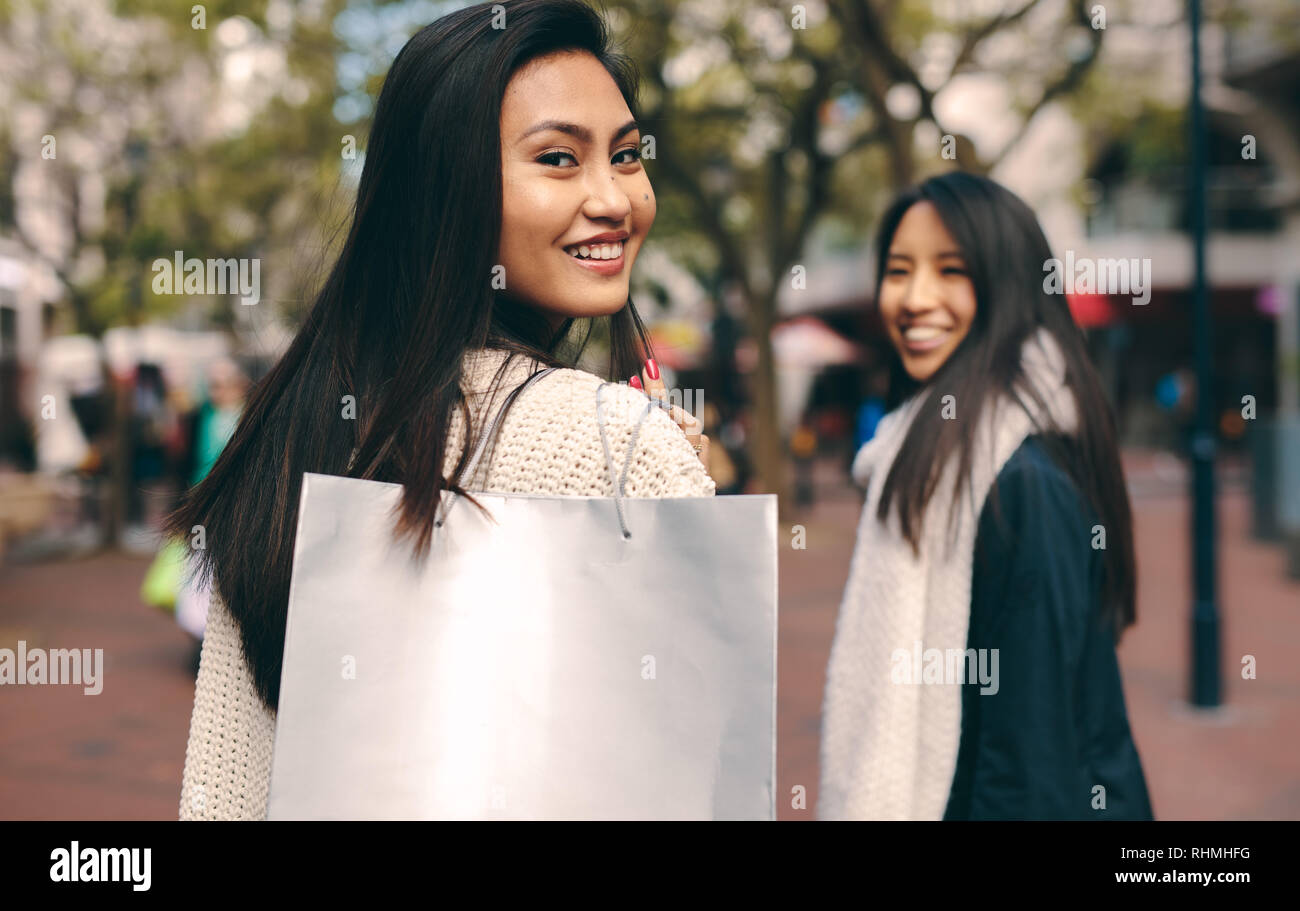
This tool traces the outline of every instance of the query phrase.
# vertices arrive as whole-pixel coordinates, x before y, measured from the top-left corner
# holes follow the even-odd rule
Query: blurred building
[[[1252,396],[1258,416],[1297,412],[1300,396],[1300,151],[1300,43],[1285,40],[1275,21],[1227,31],[1207,26],[1206,106],[1210,124],[1207,265],[1215,333],[1214,403],[1221,439],[1229,448],[1246,444],[1243,397]],[[1150,261],[1150,300],[1142,305],[1129,293],[1073,293],[1068,298],[1118,413],[1124,443],[1181,449],[1194,393],[1187,370],[1193,363],[1190,311],[1194,267],[1186,167],[1151,163],[1153,142],[1177,159],[1185,158],[1185,124],[1174,100],[1177,84],[1153,105],[1155,123],[1139,117],[1133,131],[1079,159],[1079,174],[1049,192],[1031,177],[1041,163],[1050,173],[1063,145],[1077,152],[1088,147],[1089,125],[1045,114],[1047,141],[1031,138],[1024,153],[992,174],[1036,207],[1057,257]],[[809,407],[850,409],[865,398],[872,373],[889,353],[870,295],[876,273],[869,243],[847,250],[816,244],[808,253],[805,289],[783,288],[778,310],[785,321],[813,317],[863,347],[858,363],[827,368],[805,387]],[[1186,68],[1186,31],[1166,30],[1156,35],[1169,53],[1165,65],[1174,84]],[[1135,36],[1126,36],[1122,54],[1154,53]],[[1059,205],[1062,191],[1083,186],[1083,204]]]
[[[62,290],[51,270],[37,262],[16,242],[0,235],[0,461],[6,460],[25,468],[24,442],[28,432],[24,417],[30,418],[25,403],[29,401],[31,373],[43,344],[54,333],[57,303]]]
[[[1297,298],[1300,280],[1300,110],[1294,88],[1300,80],[1300,52],[1285,50],[1264,31],[1248,29],[1224,35],[1221,70],[1204,92],[1209,123],[1207,267],[1215,335],[1213,396],[1221,438],[1228,444],[1244,439],[1243,397],[1252,396],[1259,415],[1296,408]],[[1172,167],[1153,174],[1135,166],[1136,140],[1113,143],[1089,169],[1086,255],[1095,258],[1140,258],[1151,260],[1153,289],[1149,305],[1137,306],[1125,295],[1091,295],[1077,303],[1076,314],[1089,329],[1091,347],[1121,414],[1127,440],[1166,444],[1169,427],[1153,394],[1162,378],[1192,363],[1190,315],[1193,268],[1186,168]]]

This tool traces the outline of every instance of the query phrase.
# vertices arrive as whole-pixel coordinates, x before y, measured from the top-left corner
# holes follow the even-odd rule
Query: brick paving
[[[1176,464],[1139,455],[1128,458],[1137,525],[1140,623],[1126,635],[1120,651],[1130,716],[1159,819],[1300,819],[1300,635],[1300,583],[1286,580],[1282,551],[1248,538],[1248,497],[1239,484],[1225,484],[1219,500],[1221,608],[1224,619],[1224,709],[1198,713],[1186,707],[1189,598],[1188,505]],[[170,618],[140,603],[136,593],[149,559],[111,553],[80,560],[0,567],[0,646],[104,648],[104,689],[95,697],[74,686],[0,687],[0,819],[175,819],[193,691],[189,640]],[[819,718],[825,666],[861,506],[835,465],[818,465],[819,502],[813,509],[785,517],[781,527],[778,738],[779,818],[812,819],[816,804]],[[1238,669],[1244,653],[1257,659],[1258,680],[1242,680]],[[805,525],[807,549],[791,549],[791,526]],[[805,787],[807,810],[791,808],[791,788]]]
[[[139,602],[138,590],[149,561],[147,557],[107,554],[80,560],[0,567],[0,647],[14,648],[21,638],[31,648],[103,648],[102,692],[87,696],[78,685],[0,687],[0,819],[175,819],[194,687],[189,671],[191,640],[168,616]]]

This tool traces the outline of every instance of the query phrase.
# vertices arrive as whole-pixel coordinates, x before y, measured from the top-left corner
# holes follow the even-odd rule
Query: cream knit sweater
[[[237,624],[228,608],[214,595],[209,609],[185,761],[179,814],[181,819],[264,819],[276,716],[259,701],[242,648]],[[517,398],[467,489],[572,496],[613,496],[596,418],[596,391],[603,380],[578,369],[561,369],[539,380]],[[713,496],[716,488],[683,434],[663,410],[656,408],[644,420],[627,477],[625,495],[658,498]],[[504,376],[497,396],[488,395],[492,380],[507,356],[500,351],[482,350],[467,354],[461,381],[476,429],[499,408],[507,393],[539,368],[532,361],[516,356]],[[607,406],[605,412],[607,438],[619,475],[640,409]],[[464,422],[457,409],[452,417],[444,475],[451,472],[464,444]],[[645,395],[625,386],[622,391],[646,403]]]

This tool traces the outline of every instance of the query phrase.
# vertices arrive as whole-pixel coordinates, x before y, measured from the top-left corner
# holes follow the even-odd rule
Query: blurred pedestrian
[[[806,415],[800,421],[791,437],[790,450],[795,466],[796,475],[795,492],[795,504],[800,507],[811,507],[814,502],[814,486],[813,473],[815,456],[817,451],[817,435]]]
[[[874,435],[879,422],[886,414],[889,379],[889,373],[885,368],[876,367],[871,370],[868,381],[868,393],[858,409],[855,427],[854,444],[847,469],[851,474],[852,463],[857,453]]]
[[[194,487],[207,476],[234,432],[243,410],[249,385],[248,378],[236,362],[228,358],[219,358],[210,364],[207,372],[206,395],[189,419],[191,434],[189,484]],[[188,576],[177,593],[176,621],[196,639],[192,668],[197,672],[202,639],[204,635],[211,592],[210,581],[201,582]]]
[[[1132,522],[1111,411],[1064,298],[1044,291],[1041,268],[1053,255],[1033,213],[1020,199],[987,178],[950,172],[903,193],[886,212],[878,236],[876,301],[907,385],[905,401],[883,419],[855,461],[854,475],[868,492],[828,667],[822,729],[821,818],[946,819],[1150,819],[1152,814],[1142,767],[1129,728],[1116,653],[1118,634],[1136,619]]]
[[[708,447],[706,470],[716,484],[716,495],[730,495],[739,492],[740,477],[734,459],[725,442],[720,412],[711,401],[705,403],[701,420],[703,425],[705,435],[716,442]]]
[[[159,365],[147,362],[136,365],[130,384],[130,414],[128,428],[130,452],[130,482],[127,500],[128,543],[142,540],[150,536],[150,506],[160,507],[166,495],[168,464],[168,441],[177,417],[170,408],[164,376]]]

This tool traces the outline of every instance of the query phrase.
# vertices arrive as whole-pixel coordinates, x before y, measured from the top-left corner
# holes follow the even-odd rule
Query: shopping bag
[[[400,485],[308,473],[303,477],[267,812],[268,819],[774,819],[777,600],[776,501],[771,495],[687,498],[567,497],[475,492],[492,517],[445,494],[428,559],[419,562],[391,535]],[[469,479],[501,417],[498,411],[470,459]],[[550,371],[533,375],[515,394]]]

